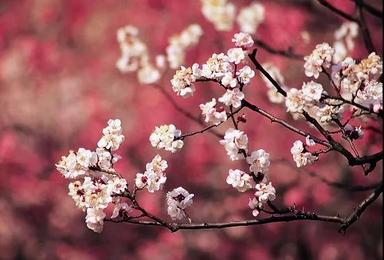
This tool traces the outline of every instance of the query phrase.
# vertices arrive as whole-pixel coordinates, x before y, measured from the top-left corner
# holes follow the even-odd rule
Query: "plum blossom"
[[[257,190],[256,191],[253,198],[249,200],[248,206],[252,209],[252,214],[255,218],[259,215],[260,211],[265,203],[269,201],[273,201],[276,197],[276,191],[271,182],[267,183],[269,184],[262,183],[256,184],[255,189]]]
[[[266,153],[263,149],[258,149],[260,150],[253,151],[250,156],[247,157],[246,160],[249,165],[250,165],[249,170],[254,173],[267,173],[269,165],[270,165],[269,154],[270,153]]]
[[[320,100],[322,92],[323,92],[323,88],[321,84],[311,81],[312,82],[304,83],[303,82],[302,91],[302,95],[303,99],[307,102],[317,102]]]
[[[161,78],[161,74],[159,70],[150,64],[145,64],[147,65],[144,65],[139,69],[137,73],[138,81],[143,84],[152,84],[156,82]]]
[[[141,62],[147,55],[147,48],[145,44],[138,38],[139,31],[136,27],[129,25],[118,29],[117,34],[117,40],[120,45],[121,52],[121,56],[117,62],[116,67],[121,71],[119,72],[125,73],[135,71],[139,68]]]
[[[205,18],[213,24],[216,30],[221,31],[228,31],[232,28],[235,16],[236,9],[234,5],[227,0],[201,0],[202,4],[202,12]]]
[[[241,48],[232,48],[227,51],[227,55],[229,59],[229,61],[235,63],[235,64],[239,64],[245,57],[245,53],[243,49]]]
[[[155,129],[150,136],[149,140],[150,140],[152,146],[161,149],[172,152],[173,153],[182,148],[184,144],[182,140],[176,138],[182,137],[181,136],[181,131],[177,129],[176,128],[173,124],[169,124],[171,125],[161,125],[160,127],[156,127]]]
[[[227,74],[226,72],[221,80],[222,85],[228,87],[228,86],[232,88],[235,88],[236,87],[238,82],[236,78],[234,78],[232,73],[231,72],[227,72]]]
[[[319,77],[319,73],[322,72],[323,68],[328,68],[331,66],[332,58],[334,53],[334,49],[327,43],[321,43],[323,44],[318,44],[315,49],[309,56],[305,56],[304,58],[305,62],[304,67],[305,71],[305,75],[308,77],[312,77],[317,78]]]
[[[314,107],[315,109],[315,117],[321,124],[325,124],[328,123],[334,119],[340,119],[341,117],[341,112],[343,111],[343,107],[339,107],[330,105],[322,105],[318,107]]]
[[[239,70],[236,74],[238,78],[239,82],[241,82],[243,84],[248,84],[255,75],[255,73],[249,66],[245,66]]]
[[[204,104],[200,104],[200,109],[202,110],[202,114],[205,118],[205,122],[207,123],[211,123],[212,124],[217,125],[227,120],[227,115],[224,109],[223,108],[220,112],[219,110],[215,108],[216,104],[216,100],[214,97],[211,101]]]
[[[248,205],[251,210],[252,208],[252,214],[255,218],[256,217],[259,215],[260,211],[260,210],[262,207],[262,203],[260,202],[259,201],[256,197],[252,197],[254,198],[250,199]]]
[[[99,148],[103,148],[112,150],[113,151],[118,149],[120,145],[124,140],[124,136],[122,134],[121,121],[118,119],[112,120],[114,119],[110,119],[108,122],[108,126],[107,127],[103,129],[103,135],[101,139],[99,140],[97,144]]]
[[[338,63],[342,61],[347,55],[349,51],[353,50],[354,46],[355,46],[354,39],[358,36],[359,28],[357,23],[348,21],[343,23],[340,28],[335,31],[334,35],[335,41],[333,45],[333,47],[335,51],[333,58],[333,63]]]
[[[85,175],[89,169],[89,167],[95,165],[97,161],[97,158],[94,153],[90,151],[83,148],[79,148],[78,152],[76,153],[72,151],[69,152],[68,156],[62,156],[60,161],[56,165],[57,170],[62,174],[65,178],[70,179],[76,178],[82,175]]]
[[[287,93],[285,104],[287,108],[287,112],[296,113],[301,113],[303,110],[305,106],[305,102],[304,100],[302,91],[295,88],[291,88]]]
[[[228,155],[231,160],[237,160],[245,158],[242,152],[243,151],[247,152],[248,139],[247,135],[242,131],[236,129],[230,128],[225,132],[224,140],[220,140],[220,144],[224,145]]]
[[[234,108],[238,108],[241,106],[241,102],[244,98],[244,93],[237,88],[230,90],[228,89],[224,95],[217,100],[223,103],[227,106],[233,106]]]
[[[196,80],[195,76],[193,75],[192,70],[191,68],[186,68],[182,66],[181,67],[176,73],[173,77],[171,81],[173,91],[178,95],[183,97],[185,98],[193,95],[193,93],[195,90],[193,84]]]
[[[106,216],[106,215],[102,209],[88,208],[87,210],[86,219],[85,217],[86,221],[87,227],[95,232],[100,233],[102,232],[103,228],[103,221]]]
[[[197,44],[199,40],[203,33],[201,26],[197,24],[192,24],[187,27],[179,34],[173,35],[169,40],[169,44],[166,49],[166,58],[169,63],[170,68],[175,69],[179,67],[184,63],[185,57],[185,51],[189,48]]]
[[[317,160],[318,160],[318,157],[309,152],[306,152],[303,143],[299,140],[298,140],[294,142],[292,147],[291,149],[291,153],[293,157],[293,159],[296,163],[297,167],[300,167],[305,166],[309,164],[311,164]]]
[[[273,187],[271,182],[267,183],[269,184],[262,183],[256,184],[256,188],[255,197],[257,197],[259,201],[259,202],[264,203],[268,201],[273,201],[276,197],[275,192],[276,194],[275,188]]]
[[[240,192],[244,192],[252,188],[252,177],[248,174],[240,170],[236,169],[234,170],[230,169],[229,172],[229,174],[226,180],[227,183],[231,185],[235,188]]]
[[[127,203],[123,202],[116,202],[114,206],[113,212],[111,216],[111,219],[115,218],[119,216],[120,212],[128,212],[132,210],[132,209]]]
[[[253,3],[248,6],[241,9],[237,18],[237,22],[240,28],[241,32],[253,34],[255,33],[259,25],[264,21],[265,17],[265,9],[263,5],[258,3]]]
[[[181,187],[179,187],[167,193],[166,197],[166,201],[168,206],[167,211],[168,215],[174,220],[181,220],[187,217],[185,210],[190,206],[191,206],[193,202],[192,198],[194,197],[194,194],[190,194],[188,191]]]
[[[234,42],[235,46],[238,47],[239,47],[245,50],[251,48],[254,44],[254,42],[251,35],[248,33],[240,32],[233,35],[232,42]]]
[[[155,191],[161,190],[163,186],[167,179],[164,172],[168,166],[167,161],[163,160],[160,155],[156,155],[151,162],[146,165],[146,171],[143,173],[137,173],[136,176],[135,183],[136,187],[140,189],[147,188],[148,191],[153,193]]]
[[[223,53],[217,54],[215,53],[208,59],[206,63],[202,65],[201,74],[201,76],[206,78],[211,79],[221,80],[228,72],[232,73],[233,69],[232,65],[229,60],[228,56],[227,56]]]

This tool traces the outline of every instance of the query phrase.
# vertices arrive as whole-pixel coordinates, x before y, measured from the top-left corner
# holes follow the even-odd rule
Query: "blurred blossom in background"
[[[69,150],[81,147],[93,150],[109,117],[122,120],[125,140],[118,153],[124,158],[116,164],[116,168],[132,186],[137,172],[141,172],[157,152],[150,146],[149,137],[155,126],[173,123],[184,132],[191,132],[202,127],[178,112],[157,86],[140,84],[135,73],[122,74],[115,65],[121,55],[116,35],[117,30],[126,25],[132,25],[139,29],[140,38],[147,46],[148,55],[153,62],[157,54],[165,54],[170,37],[181,32],[190,24],[199,24],[204,32],[197,44],[188,47],[183,65],[190,66],[195,62],[202,63],[213,53],[225,52],[232,46],[231,37],[241,30],[252,33],[272,46],[283,49],[294,48],[298,53],[309,54],[318,43],[335,41],[334,33],[344,21],[313,1],[284,0],[258,1],[263,7],[263,11],[246,0],[232,0],[225,10],[228,21],[221,23],[220,17],[213,16],[206,1],[190,0],[81,0],[1,0],[0,6],[0,259],[286,259],[382,259],[382,199],[381,197],[345,235],[338,234],[336,226],[318,222],[278,223],[261,226],[205,231],[180,231],[173,234],[163,228],[106,223],[102,234],[95,234],[84,225],[84,213],[76,207],[68,195],[67,182],[57,172],[53,165]],[[352,168],[346,165],[345,159],[334,153],[326,154],[315,165],[298,172],[289,150],[298,136],[251,113],[245,112],[247,123],[242,126],[250,138],[250,146],[265,148],[271,155],[270,177],[276,189],[278,203],[323,213],[346,215],[367,194],[336,189],[307,173],[313,171],[329,180],[354,185],[375,183],[381,179],[382,163],[366,179],[358,167]],[[142,192],[139,198],[143,206],[166,219],[165,191],[182,186],[195,195],[190,217],[196,222],[250,219],[252,215],[247,205],[250,194],[238,193],[226,183],[229,168],[235,168],[238,163],[229,161],[223,148],[212,134],[206,133],[185,141],[185,147],[176,154],[159,152],[168,161],[167,180],[163,191],[155,193]],[[199,104],[209,102],[213,96],[222,96],[221,90],[201,85],[192,98],[186,100],[174,95],[170,81],[176,70],[169,68],[163,75],[159,83],[184,109],[199,117],[201,113]],[[264,63],[271,63],[278,67],[284,77],[284,84],[291,87],[300,87],[305,79],[303,61],[291,60],[259,50],[258,59]],[[247,91],[247,97],[274,114],[291,121],[284,107],[271,103],[268,98],[268,86],[258,74]],[[366,16],[380,57],[382,52],[382,22]],[[380,136],[372,136],[368,133],[356,143],[362,148],[368,144],[374,149],[381,146]],[[352,57],[361,58],[367,56],[361,37],[357,37],[350,51]],[[329,1],[348,13],[355,9],[352,1]],[[246,7],[259,14],[255,19],[248,17]],[[294,124],[305,126],[303,122],[295,120]],[[371,2],[380,7],[380,0]],[[218,129],[222,134],[228,126]]]

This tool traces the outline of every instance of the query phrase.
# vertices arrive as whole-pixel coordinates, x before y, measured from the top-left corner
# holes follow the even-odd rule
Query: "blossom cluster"
[[[185,98],[191,96],[195,91],[194,83],[197,81],[207,81],[207,80],[219,82],[227,91],[220,97],[217,100],[226,106],[235,108],[239,108],[244,97],[242,90],[243,87],[251,82],[251,79],[255,76],[255,72],[247,65],[240,65],[244,60],[248,51],[253,46],[253,39],[249,34],[243,33],[239,33],[234,35],[233,41],[236,47],[228,50],[226,54],[222,53],[212,55],[205,64],[200,65],[195,63],[189,68],[182,67],[177,70],[171,81],[172,89],[176,94]],[[216,104],[216,99],[213,99],[211,101],[200,105],[201,110],[206,122],[209,123],[218,124],[226,120],[227,116],[223,108],[215,108]]]
[[[350,51],[353,50],[355,45],[354,40],[358,35],[359,29],[358,24],[354,22],[348,22],[350,21],[343,23],[340,28],[336,30],[334,34],[335,42],[333,43],[333,47],[335,51],[334,54],[333,59],[333,63],[338,63],[345,59]]]
[[[313,77],[317,79],[319,76],[320,72],[322,72],[324,68],[329,68],[331,65],[334,52],[334,49],[327,43],[324,43],[316,45],[316,47],[310,55],[304,57],[305,62],[304,67],[305,71],[305,75],[308,77]]]
[[[117,119],[108,121],[108,126],[103,129],[103,135],[97,144],[98,148],[94,151],[88,150],[80,147],[77,152],[70,151],[67,156],[63,156],[56,166],[58,170],[63,176],[71,181],[68,186],[70,195],[77,206],[86,212],[86,222],[88,227],[96,232],[101,232],[103,228],[103,221],[106,216],[105,210],[111,202],[115,204],[115,208],[112,217],[116,217],[121,209],[128,211],[129,208],[127,204],[116,199],[113,196],[124,192],[127,187],[127,181],[118,175],[113,168],[113,164],[120,158],[111,152],[118,149],[124,138],[122,134],[121,121]]]
[[[161,189],[166,181],[166,177],[164,171],[166,170],[168,166],[167,161],[163,160],[160,155],[156,155],[150,163],[147,163],[145,172],[143,173],[138,173],[136,174],[135,183],[136,187],[140,189],[147,188],[148,191],[151,192],[157,191]]]
[[[216,99],[214,98],[213,97],[211,101],[204,104],[200,104],[200,108],[205,119],[204,119],[206,123],[217,125],[227,120],[227,115],[224,108],[220,107],[216,108]]]
[[[261,183],[257,184],[255,188],[256,189],[255,196],[251,199],[249,201],[248,205],[252,210],[252,215],[256,217],[258,216],[263,206],[263,204],[269,201],[273,201],[276,197],[276,191],[271,182],[267,183],[269,184]]]
[[[248,140],[247,134],[237,129],[229,128],[226,132],[224,138],[220,142],[225,148],[230,159],[235,160],[245,159],[249,166],[249,173],[243,171],[238,169],[230,169],[229,174],[226,179],[227,183],[240,192],[244,192],[253,188],[257,189],[254,198],[250,199],[249,206],[253,211],[253,215],[257,216],[260,209],[262,209],[263,204],[269,200],[274,200],[275,196],[275,190],[270,182],[267,186],[264,182],[267,180],[268,169],[270,164],[269,155],[265,150],[261,149],[253,151],[249,156],[247,152]]]
[[[139,37],[139,30],[135,26],[128,25],[117,30],[117,40],[120,45],[121,55],[116,64],[116,67],[121,71],[119,72],[125,73],[137,71],[137,76],[140,83],[146,84],[150,84],[156,82],[160,79],[161,73],[158,67],[154,66],[150,61],[150,58],[148,53],[148,49],[146,45]]]
[[[333,120],[341,117],[343,109],[342,107],[330,105],[324,103],[320,101],[322,94],[327,94],[324,90],[322,85],[313,81],[303,83],[303,87],[299,90],[295,88],[291,88],[287,93],[287,96],[285,100],[285,104],[287,108],[287,112],[289,112],[297,116],[298,115],[305,111],[309,113],[318,120],[321,124],[326,124]]]
[[[212,22],[216,30],[223,31],[227,31],[231,30],[235,18],[235,14],[236,10],[235,6],[227,0],[201,0],[202,4],[202,12],[204,16],[208,21]]]
[[[352,100],[356,100],[354,101],[369,108],[372,107],[375,112],[382,110],[383,100],[383,86],[380,80],[383,70],[383,64],[381,58],[373,52],[368,57],[360,61],[359,63],[349,57],[345,59],[339,64],[334,66],[332,73],[332,77],[341,90],[341,94],[345,99]]]
[[[264,21],[265,17],[265,9],[263,5],[259,3],[253,3],[239,10],[237,17],[236,16],[236,9],[235,5],[227,0],[201,0],[202,6],[202,12],[205,18],[212,23],[216,30],[221,31],[229,31],[232,29],[235,19],[237,23],[241,32],[254,34],[255,33],[259,25]]]
[[[155,56],[155,63],[152,62],[146,45],[139,37],[139,30],[135,26],[128,25],[117,30],[117,40],[120,46],[121,52],[121,56],[117,61],[116,66],[121,73],[137,72],[138,81],[143,84],[151,84],[159,81],[163,73],[169,64],[169,67],[174,69],[179,67],[184,61],[186,50],[191,47],[197,44],[203,32],[201,27],[197,24],[191,24],[179,34],[171,36],[169,40],[169,44],[166,49],[164,54],[159,54]]]
[[[169,124],[171,125],[162,125],[158,127],[156,127],[152,134],[151,134],[149,139],[152,146],[161,149],[172,152],[173,153],[182,148],[184,144],[184,142],[180,139],[181,135],[181,131],[176,128],[173,124]]]
[[[295,162],[298,168],[299,167],[306,166],[306,165],[311,164],[318,160],[318,156],[310,152],[308,152],[307,148],[308,146],[312,146],[314,145],[313,140],[312,140],[308,137],[307,136],[306,145],[301,141],[299,140],[295,141],[291,149],[291,153]]]
[[[188,191],[181,187],[179,187],[167,193],[166,197],[167,207],[168,205],[167,211],[169,216],[174,220],[181,220],[187,218],[188,216],[185,211],[188,207],[192,205],[193,201],[194,194],[190,194]]]
[[[169,63],[169,67],[172,69],[176,69],[184,63],[186,49],[190,48],[198,43],[201,36],[202,36],[203,32],[202,28],[197,24],[191,24],[179,34],[172,36],[169,40],[169,44],[166,49],[167,59]]]
[[[248,6],[241,9],[237,18],[237,22],[239,26],[241,32],[253,34],[256,33],[258,26],[264,21],[265,17],[265,9],[263,5],[259,3],[253,3]]]

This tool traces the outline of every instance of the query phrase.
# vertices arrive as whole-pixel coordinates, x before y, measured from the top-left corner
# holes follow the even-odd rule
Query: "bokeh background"
[[[142,171],[157,152],[150,145],[148,138],[155,126],[165,123],[173,123],[185,133],[202,128],[177,111],[165,96],[156,87],[139,85],[135,74],[120,74],[114,65],[120,54],[116,36],[116,29],[128,24],[137,26],[152,55],[164,52],[170,36],[179,32],[192,22],[202,25],[204,33],[199,45],[188,50],[186,66],[196,62],[203,63],[212,53],[224,51],[231,46],[231,36],[239,29],[235,26],[231,32],[219,32],[202,16],[200,1],[196,0],[0,0],[0,259],[309,259],[382,259],[382,197],[344,235],[337,233],[337,225],[314,222],[279,223],[253,227],[222,230],[169,232],[160,228],[107,223],[100,235],[86,228],[83,212],[75,207],[67,192],[67,181],[54,169],[54,164],[70,149],[81,147],[93,149],[107,120],[111,118],[121,118],[126,139],[119,152],[123,159],[116,165],[119,172],[132,184],[136,173]],[[297,136],[257,115],[246,111],[247,123],[241,125],[250,138],[250,149],[266,149],[272,156],[270,178],[277,189],[277,204],[292,205],[319,213],[347,215],[369,192],[352,192],[330,186],[307,173],[312,172],[330,181],[349,186],[371,184],[382,180],[382,163],[368,177],[364,177],[361,168],[349,168],[343,158],[333,153],[324,156],[313,166],[301,171],[295,168],[289,150]],[[244,167],[228,160],[225,151],[214,135],[207,133],[186,140],[184,148],[177,154],[160,153],[169,163],[164,191],[181,186],[195,194],[194,204],[189,213],[195,222],[237,220],[253,217],[246,203],[253,193],[240,194],[224,182],[229,168]],[[277,48],[284,49],[291,47],[299,53],[308,55],[317,43],[333,41],[333,33],[344,21],[313,1],[261,1],[266,9],[266,19],[256,33],[257,37]],[[184,108],[199,117],[200,111],[197,105],[222,95],[222,90],[209,85],[198,85],[196,95],[186,100],[179,98],[172,92],[170,82],[173,71],[168,71],[160,85]],[[262,62],[270,62],[281,68],[288,86],[300,87],[304,79],[303,61],[292,61],[260,50],[258,56]],[[264,83],[258,74],[246,94],[247,98],[285,119],[290,120],[283,107],[269,103]],[[165,191],[153,194],[141,192],[138,199],[152,212],[166,218]],[[364,139],[357,142],[360,151],[373,152],[381,149],[382,136],[367,131]],[[366,15],[376,48],[382,53],[382,21]],[[368,56],[360,36],[352,55],[357,58]],[[354,10],[353,1],[330,1],[351,14]],[[238,7],[248,5],[252,0],[231,1]],[[303,30],[310,34],[310,41],[303,41]],[[231,125],[227,123],[217,131],[223,132]],[[381,1],[369,1],[381,8]],[[308,128],[304,123],[294,122],[297,126]]]

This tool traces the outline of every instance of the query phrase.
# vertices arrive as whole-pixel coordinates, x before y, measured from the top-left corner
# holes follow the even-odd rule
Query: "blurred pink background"
[[[325,259],[382,259],[382,197],[343,235],[337,232],[338,225],[316,222],[279,223],[253,227],[222,230],[170,232],[160,228],[106,223],[102,234],[96,234],[86,228],[83,212],[76,207],[67,193],[67,181],[55,170],[54,165],[68,150],[80,147],[93,149],[108,118],[121,118],[126,139],[119,153],[123,158],[116,167],[132,186],[135,173],[142,171],[157,152],[147,140],[155,126],[165,123],[173,123],[184,132],[196,131],[202,127],[180,114],[156,87],[139,85],[135,74],[123,75],[114,67],[120,54],[116,36],[116,29],[128,24],[134,25],[140,29],[140,36],[150,48],[151,56],[165,51],[170,36],[179,32],[191,23],[199,23],[205,32],[198,46],[188,50],[186,66],[196,62],[203,63],[212,53],[224,51],[231,46],[231,36],[239,29],[235,26],[231,32],[217,32],[202,15],[199,0],[81,0],[0,0],[0,259]],[[332,187],[307,174],[307,170],[334,181],[350,185],[365,185],[377,182],[381,179],[382,163],[366,178],[360,168],[347,167],[345,159],[332,152],[322,157],[318,163],[300,172],[295,167],[289,151],[297,136],[259,116],[246,111],[247,123],[240,126],[249,136],[251,149],[265,149],[271,154],[272,162],[270,172],[271,179],[277,191],[277,204],[290,206],[294,203],[300,208],[325,214],[346,216],[369,192],[352,192]],[[251,219],[252,215],[247,205],[251,193],[241,194],[224,182],[229,170],[241,165],[228,160],[225,151],[215,136],[206,133],[186,140],[184,148],[177,154],[159,152],[169,163],[168,180],[163,191],[152,194],[140,192],[139,200],[151,211],[166,218],[165,191],[181,185],[196,195],[190,212],[194,222]],[[260,1],[266,7],[266,19],[257,32],[257,37],[277,48],[286,49],[291,46],[299,53],[308,55],[317,43],[333,41],[333,33],[344,21],[313,1],[276,1]],[[222,90],[208,84],[198,84],[196,94],[186,101],[173,94],[169,80],[174,72],[170,70],[161,84],[179,104],[196,116],[200,114],[198,105],[222,94]],[[272,55],[260,49],[258,56],[262,62],[272,62],[281,69],[289,86],[300,87],[304,79],[303,63]],[[284,107],[269,103],[264,82],[257,76],[246,94],[248,99],[282,118],[289,119]],[[380,150],[382,137],[367,133],[364,139],[356,142],[362,152],[368,146],[371,153]],[[375,46],[382,53],[382,22],[367,15]],[[360,36],[352,56],[359,59],[367,56]],[[353,1],[330,1],[348,12],[353,12]],[[308,31],[312,38],[306,45],[301,38],[301,31]],[[238,7],[246,5],[252,1],[231,1]],[[231,125],[229,121],[217,131],[223,132]],[[303,123],[293,122],[298,126],[307,127]]]

